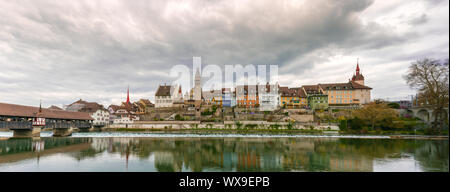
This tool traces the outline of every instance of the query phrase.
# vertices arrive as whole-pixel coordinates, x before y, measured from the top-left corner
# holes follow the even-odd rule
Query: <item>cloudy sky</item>
[[[117,0],[93,1],[0,0],[0,102],[37,106],[41,98],[44,106],[69,104],[80,98],[105,104],[118,104],[126,99],[126,87],[130,86],[132,102],[144,97],[154,101],[154,94],[159,84],[172,81],[169,75],[171,66],[180,64],[192,66],[192,56],[202,56],[202,66],[210,64],[223,65],[230,64],[279,65],[279,83],[287,86],[348,81],[354,72],[357,58],[368,86],[372,87],[372,98],[405,99],[413,93],[402,78],[411,62],[424,57],[447,59],[449,55],[449,5],[447,0],[401,0],[395,1],[345,0],[288,0],[284,1],[228,0],[173,1],[143,0],[125,1]]]

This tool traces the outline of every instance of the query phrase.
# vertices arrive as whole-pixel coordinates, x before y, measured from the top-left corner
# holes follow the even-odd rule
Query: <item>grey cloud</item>
[[[34,105],[41,98],[52,104],[68,103],[79,97],[85,97],[97,101],[110,102],[123,94],[127,85],[132,86],[132,94],[148,93],[156,90],[158,84],[171,80],[160,71],[168,73],[172,65],[183,64],[191,66],[192,56],[202,56],[203,65],[210,64],[279,64],[280,73],[302,75],[306,71],[312,69],[316,64],[328,61],[322,54],[333,54],[338,50],[351,54],[360,50],[375,50],[404,43],[417,36],[414,32],[403,34],[394,33],[390,28],[373,22],[364,25],[359,17],[360,13],[371,6],[375,2],[370,0],[330,1],[323,0],[307,1],[301,6],[288,6],[280,1],[256,1],[246,4],[240,1],[190,1],[191,6],[172,1],[77,1],[63,2],[34,0],[22,5],[17,2],[0,0],[0,6],[6,8],[0,14],[0,44],[10,47],[12,51],[0,54],[0,65],[3,70],[24,74],[6,78],[0,73],[0,101],[4,101]],[[66,95],[74,95],[66,98],[44,93],[49,90]],[[33,92],[36,96],[28,97],[27,91]]]
[[[420,16],[415,18],[410,19],[408,22],[409,24],[414,25],[418,25],[426,23],[428,20],[428,18],[426,14],[425,13]]]

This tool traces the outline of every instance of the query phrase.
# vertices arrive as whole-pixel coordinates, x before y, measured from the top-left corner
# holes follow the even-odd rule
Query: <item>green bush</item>
[[[339,129],[343,131],[344,131],[348,130],[348,127],[347,120],[340,120]]]
[[[258,125],[256,124],[246,124],[245,127],[247,129],[253,129],[257,128]]]
[[[237,129],[241,129],[242,125],[243,124],[238,121],[235,122],[236,128]]]
[[[293,125],[290,121],[289,124],[288,123],[287,128],[288,130],[292,130],[293,126]]]
[[[280,126],[280,125],[277,124],[273,124],[269,126],[271,129],[274,129],[278,130]]]

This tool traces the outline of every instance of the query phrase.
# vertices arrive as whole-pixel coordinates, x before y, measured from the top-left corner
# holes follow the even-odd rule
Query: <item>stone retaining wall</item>
[[[235,121],[225,121],[222,123],[211,122],[189,121],[141,121],[130,124],[112,124],[105,128],[127,128],[150,129],[201,129],[205,128],[214,129],[270,129],[288,129],[290,124],[287,122],[278,122],[256,121],[239,121],[239,124]],[[291,124],[291,129],[298,129],[331,130],[339,130],[338,125],[321,125],[303,124],[297,123],[295,124]]]

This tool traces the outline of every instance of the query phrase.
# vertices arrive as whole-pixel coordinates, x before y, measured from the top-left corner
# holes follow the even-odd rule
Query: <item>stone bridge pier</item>
[[[56,137],[64,137],[71,136],[73,132],[73,127],[68,127],[70,128],[54,128],[53,131],[53,136]]]
[[[28,129],[19,128],[17,129],[11,129],[13,132],[13,137],[20,138],[38,137],[40,137],[40,133],[42,129],[42,126],[34,126]]]

